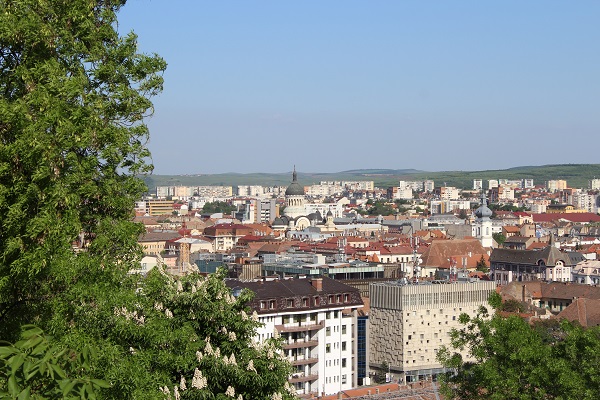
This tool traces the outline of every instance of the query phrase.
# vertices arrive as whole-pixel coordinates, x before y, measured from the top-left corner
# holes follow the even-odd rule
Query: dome
[[[297,175],[294,167],[293,176],[293,178],[292,182],[288,187],[285,192],[286,197],[287,196],[303,196],[305,195],[304,191],[304,187],[300,185],[297,181]]]
[[[492,216],[493,214],[492,210],[487,207],[487,202],[484,194],[482,194],[482,203],[480,207],[476,209],[475,214],[476,217],[481,219],[482,218],[488,218]]]

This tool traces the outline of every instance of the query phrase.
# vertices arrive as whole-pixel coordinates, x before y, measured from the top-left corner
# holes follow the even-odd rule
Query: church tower
[[[487,206],[487,200],[484,191],[482,191],[481,200],[481,206],[475,211],[475,215],[477,218],[474,224],[475,228],[475,237],[480,240],[483,247],[489,248],[493,246],[492,227],[492,222],[490,218],[493,213],[491,209]]]

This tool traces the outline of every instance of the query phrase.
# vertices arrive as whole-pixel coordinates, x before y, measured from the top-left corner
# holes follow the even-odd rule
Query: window
[[[327,343],[326,346],[326,353],[330,353],[331,351],[331,344]]]
[[[269,303],[269,309],[275,309],[275,300],[270,300]]]
[[[339,311],[334,311],[334,318],[338,318],[339,314]]]
[[[303,298],[302,301],[302,306],[304,307],[308,307],[309,305],[309,299],[307,298]]]
[[[342,295],[337,295],[336,301],[337,303],[341,303],[342,301]]]
[[[326,336],[331,336],[331,329],[330,327],[326,327]]]
[[[314,304],[315,306],[319,306],[320,304],[320,297],[318,296],[316,296],[312,299],[314,299]]]
[[[344,294],[344,302],[349,302],[350,298],[349,294]]]
[[[411,340],[412,336],[413,335],[408,335],[408,340]]]
[[[260,309],[266,309],[266,303],[265,301],[261,301],[260,304]]]
[[[290,308],[294,307],[294,300],[292,299],[286,299],[286,305],[289,309]]]
[[[342,375],[342,384],[346,384],[347,382],[347,375]]]
[[[348,343],[344,341],[343,343],[342,341],[342,351],[345,351],[346,349],[346,343]]]
[[[328,297],[328,301],[330,304],[334,303],[334,297],[333,295],[329,295]]]
[[[347,328],[347,326],[346,325],[342,325],[342,334],[346,334]]]
[[[346,358],[342,358],[342,367],[346,367],[347,361],[347,359]]]

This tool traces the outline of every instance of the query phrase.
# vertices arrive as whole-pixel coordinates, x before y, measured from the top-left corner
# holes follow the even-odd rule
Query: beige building
[[[488,296],[495,290],[496,283],[489,281],[447,284],[402,285],[391,283],[377,283],[370,285],[369,344],[369,368],[376,370],[387,364],[393,381],[408,382],[433,378],[443,371],[442,365],[435,358],[440,347],[450,345],[450,331],[454,328],[460,328],[459,317],[463,312],[474,316],[481,305],[487,305]]]

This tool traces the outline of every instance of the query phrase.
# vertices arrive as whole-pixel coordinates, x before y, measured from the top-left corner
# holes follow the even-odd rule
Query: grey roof
[[[493,249],[490,258],[490,263],[503,263],[529,265],[541,265],[542,261],[545,266],[554,266],[558,261],[562,261],[567,266],[575,265],[570,257],[568,253],[561,252],[554,246],[548,246],[541,250],[521,250],[498,248]]]

